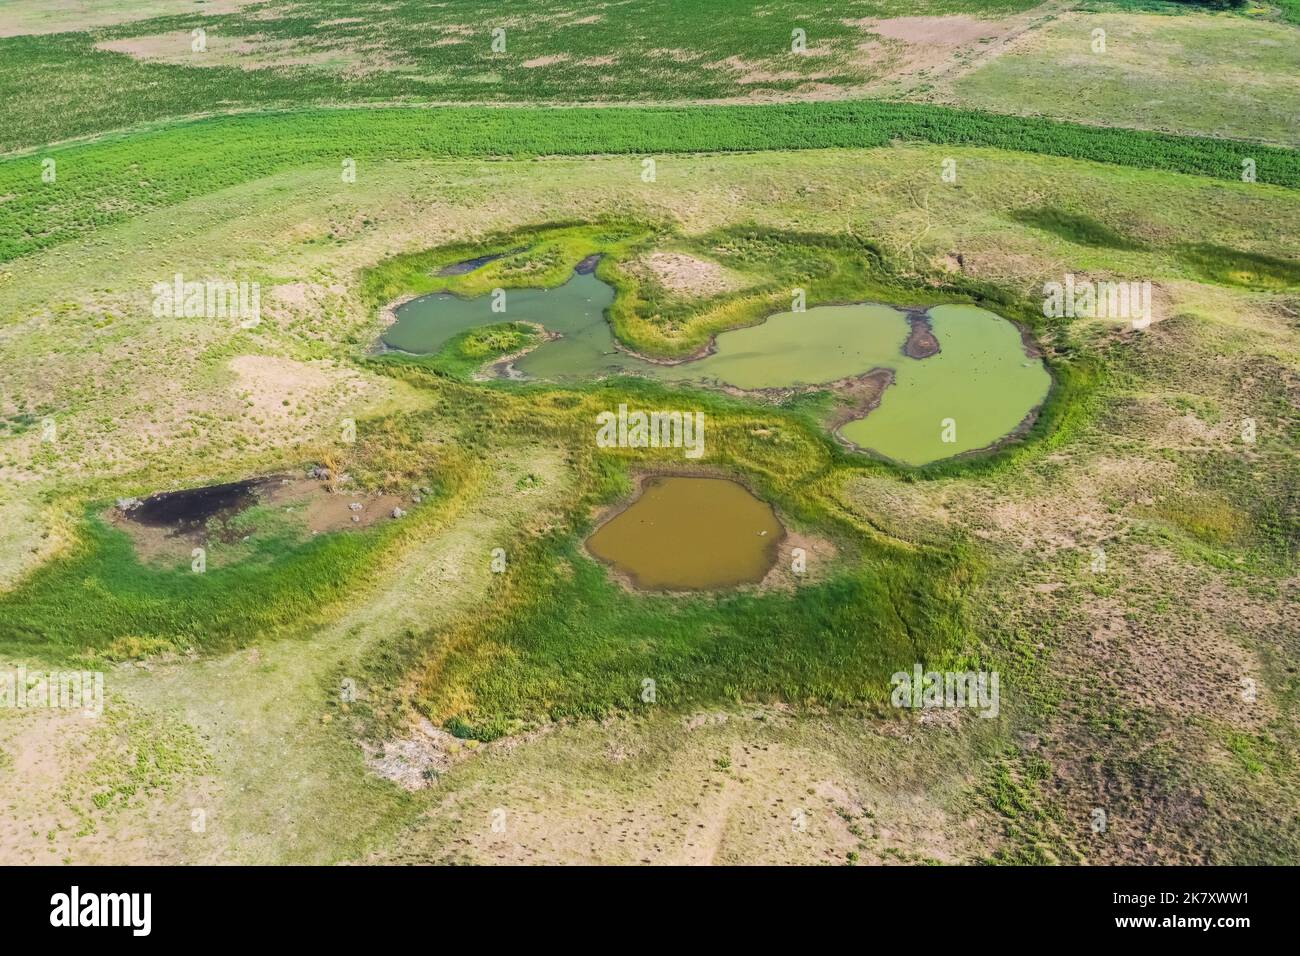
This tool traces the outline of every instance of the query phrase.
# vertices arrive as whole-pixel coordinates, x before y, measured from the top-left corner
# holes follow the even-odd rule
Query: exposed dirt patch
[[[968,71],[1002,53],[1030,30],[1052,19],[1069,5],[1064,0],[1050,0],[1040,6],[1016,15],[985,21],[963,14],[936,16],[908,16],[883,19],[865,18],[843,21],[846,25],[855,26],[876,38],[857,45],[861,64],[884,59],[888,67],[884,75],[871,82],[870,89],[905,93],[915,88],[925,89],[939,79],[947,79]]]
[[[729,71],[736,74],[736,82],[742,86],[791,81],[799,81],[813,78],[797,71],[773,69],[757,61],[748,61],[738,56],[731,56],[724,60],[710,65],[710,68]]]
[[[734,273],[717,263],[683,253],[656,251],[637,260],[629,265],[632,271],[651,278],[669,292],[683,297],[704,298],[743,288],[747,284],[744,278]]]
[[[341,491],[331,491],[310,480],[303,480],[284,487],[271,499],[271,503],[292,507],[303,507],[307,528],[313,535],[350,528],[363,528],[384,520],[400,520],[393,517],[394,508],[408,509],[417,502],[410,496],[391,493],[351,494]]]
[[[878,406],[886,388],[893,383],[895,376],[891,369],[875,369],[860,376],[842,380],[823,387],[832,389],[837,399],[837,404],[826,423],[828,430],[834,433],[847,423],[864,417]]]
[[[426,718],[421,717],[410,730],[408,736],[384,741],[378,745],[363,742],[367,765],[373,772],[412,792],[435,784],[439,776],[475,753],[477,742],[466,742],[435,726]]]
[[[571,58],[568,54],[554,54],[534,58],[524,61],[520,65],[526,69],[530,69],[539,68],[566,62]]]
[[[212,793],[219,789],[203,746],[188,727],[174,719],[138,711],[113,694],[116,671],[104,675],[107,694],[103,715],[87,718],[80,711],[63,709],[6,709],[0,716],[0,788],[5,793],[4,812],[0,814],[0,865],[60,865],[74,858],[90,865],[129,862],[173,865],[201,856],[211,843],[191,830],[192,808],[212,806]]]
[[[909,16],[878,20],[868,18],[848,22],[877,35],[890,39],[901,40],[909,44],[953,48],[982,38],[996,36],[1000,31],[997,23],[960,14],[941,16]]]
[[[1277,715],[1256,655],[1228,636],[1216,624],[1212,606],[1241,605],[1243,596],[1220,587],[1210,599],[1188,601],[1193,606],[1176,614],[1181,625],[1172,633],[1156,626],[1115,598],[1100,598],[1083,604],[1091,630],[1088,640],[1075,648],[1088,659],[1071,665],[1092,672],[1127,707],[1163,713],[1178,721],[1209,718],[1243,728],[1258,729],[1268,725]],[[1157,566],[1191,584],[1191,576],[1154,551],[1143,558],[1145,573],[1154,573]],[[1254,610],[1276,610],[1255,605]]]
[[[309,48],[298,42],[261,35],[235,36],[212,31],[205,36],[203,50],[193,49],[194,39],[188,29],[171,32],[101,41],[94,46],[98,50],[123,54],[142,61],[194,67],[235,67],[246,70],[295,67],[316,67],[352,75],[363,75],[392,69],[396,65],[382,50],[362,47]]]
[[[940,353],[940,344],[933,332],[932,325],[928,317],[924,312],[917,310],[910,310],[907,317],[910,327],[909,335],[903,348],[903,352],[907,357],[920,360]]]
[[[840,550],[826,537],[795,531],[788,528],[779,544],[776,563],[758,586],[760,590],[792,591],[801,586],[817,583],[826,579],[834,568]]]
[[[317,300],[316,290],[311,284],[303,282],[296,282],[277,285],[271,288],[269,297],[272,305],[281,305],[294,310],[302,309],[314,304]]]
[[[247,410],[267,425],[282,425],[295,421],[305,415],[318,416],[322,409],[342,408],[369,399],[376,391],[376,386],[352,371],[327,361],[307,362],[262,355],[242,355],[230,360],[229,367],[236,375],[235,391]]]

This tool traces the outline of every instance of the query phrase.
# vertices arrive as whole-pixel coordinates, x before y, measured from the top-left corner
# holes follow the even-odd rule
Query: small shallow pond
[[[904,357],[883,364],[895,371],[895,381],[884,391],[879,406],[865,417],[842,425],[839,434],[854,443],[906,464],[919,465],[992,445],[1017,429],[1026,416],[1045,400],[1052,380],[1042,361],[1026,354],[1019,329],[996,314],[971,305],[948,305],[931,308],[927,314],[941,352],[919,361]]]
[[[551,380],[588,379],[596,375],[639,372],[652,365],[617,350],[604,312],[614,301],[614,289],[590,273],[576,274],[564,285],[551,289],[506,289],[506,312],[493,312],[491,295],[467,299],[443,292],[414,299],[395,310],[396,321],[385,333],[382,340],[391,347],[418,354],[433,354],[456,335],[477,328],[507,322],[532,322],[562,337],[546,342],[514,362],[515,367],[528,376]]]
[[[785,533],[772,507],[751,494],[742,484],[726,478],[671,476],[653,476],[644,479],[639,495],[627,507],[599,527],[587,540],[587,550],[628,578],[636,587],[649,590],[710,590],[760,582],[776,562],[779,545]]]
[[[731,386],[745,390],[815,386],[860,376],[874,369],[891,369],[894,378],[875,409],[838,430],[851,443],[914,467],[986,447],[1011,434],[1046,397],[1052,380],[1041,359],[1027,355],[1017,327],[994,313],[972,305],[938,305],[924,314],[940,350],[924,358],[912,358],[903,352],[912,327],[906,312],[886,305],[864,304],[813,307],[805,312],[775,314],[755,326],[719,333],[709,355],[673,366],[652,363],[618,350],[604,313],[614,300],[614,290],[588,270],[552,290],[507,290],[507,313],[492,312],[490,295],[468,300],[448,294],[427,295],[401,306],[383,339],[389,346],[413,353],[434,353],[462,331],[509,321],[532,321],[561,336],[545,342],[513,363],[525,376],[554,381],[587,381],[604,375],[635,374],[670,382]]]

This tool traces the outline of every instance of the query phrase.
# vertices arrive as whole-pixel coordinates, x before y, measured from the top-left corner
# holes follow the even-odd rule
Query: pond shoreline
[[[910,469],[990,453],[1025,436],[1056,387],[1056,378],[1030,326],[968,301],[914,306],[872,300],[818,304],[807,311],[857,308],[879,312],[871,320],[881,322],[893,314],[906,321],[906,334],[893,360],[881,353],[881,343],[842,338],[850,331],[843,316],[828,315],[825,321],[833,323],[807,341],[797,316],[784,309],[773,310],[751,323],[715,332],[689,355],[668,358],[643,354],[618,338],[610,319],[610,305],[600,308],[599,318],[590,304],[582,324],[560,331],[547,327],[547,307],[533,304],[529,319],[515,319],[539,331],[541,338],[516,351],[484,362],[471,377],[476,382],[541,382],[563,386],[620,377],[640,377],[673,388],[701,388],[748,400],[783,401],[792,396],[827,391],[834,397],[834,407],[822,422],[831,438],[845,449]],[[1047,374],[1046,391],[1011,430],[979,447],[941,456],[937,448],[919,457],[905,450],[919,440],[902,436],[887,439],[883,446],[916,458],[920,464],[907,464],[877,447],[858,443],[868,436],[892,436],[897,414],[888,416],[889,422],[856,429],[858,441],[845,437],[842,430],[873,415],[904,371],[914,377],[912,362],[926,362],[945,352],[933,312],[942,308],[969,309],[1009,324],[1015,329],[1025,358],[1040,363]],[[614,291],[610,284],[594,275],[605,255],[596,253],[584,257],[559,289],[583,275]],[[756,343],[752,333],[721,350],[721,336],[761,327],[778,319],[782,325]],[[542,347],[571,335],[578,337],[567,350],[540,361],[519,362]],[[971,345],[971,332],[962,332],[944,366],[966,361]],[[971,400],[970,387],[934,383],[960,402]],[[598,351],[585,359],[583,349],[601,323]],[[857,357],[876,364],[856,374],[842,375]],[[398,299],[385,310],[385,316],[395,315],[398,305],[443,292]],[[680,380],[657,373],[656,368],[684,368],[686,376]],[[721,360],[693,373],[687,367],[713,356]],[[863,326],[864,334],[879,339],[887,326]],[[642,367],[620,367],[614,354],[624,355]],[[842,376],[826,382],[816,382],[817,370]],[[430,340],[432,352],[407,352],[414,355],[437,354],[437,332]],[[925,382],[946,373],[926,366]],[[761,385],[763,378],[796,384]],[[905,394],[918,395],[911,376]],[[958,329],[941,324],[945,339]],[[1014,397],[1000,399],[1007,413]],[[384,348],[406,351],[381,339]],[[1004,347],[1000,361],[1011,361]],[[576,295],[592,295],[583,288]],[[1020,371],[1014,381],[1024,382]],[[738,386],[727,378],[747,383]],[[921,397],[934,393],[928,387]]]

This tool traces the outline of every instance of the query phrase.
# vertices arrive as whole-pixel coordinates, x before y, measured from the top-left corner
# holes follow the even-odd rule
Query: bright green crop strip
[[[1113,129],[920,105],[863,101],[857,102],[665,108],[466,108],[333,110],[220,117],[58,148],[0,161],[0,261],[7,261],[145,212],[294,167],[320,165],[336,183],[343,158],[364,162],[430,157],[620,154],[877,147],[898,140],[999,148],[1238,180],[1246,157],[1254,160],[1258,182],[1300,188],[1300,152],[1220,140]],[[55,160],[55,182],[42,181],[42,160]]]

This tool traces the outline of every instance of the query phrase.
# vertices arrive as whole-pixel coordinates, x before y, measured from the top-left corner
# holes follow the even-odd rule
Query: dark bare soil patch
[[[903,349],[903,354],[912,359],[924,359],[940,353],[940,345],[934,333],[928,317],[923,310],[909,310],[907,316],[910,327],[910,332]]]

